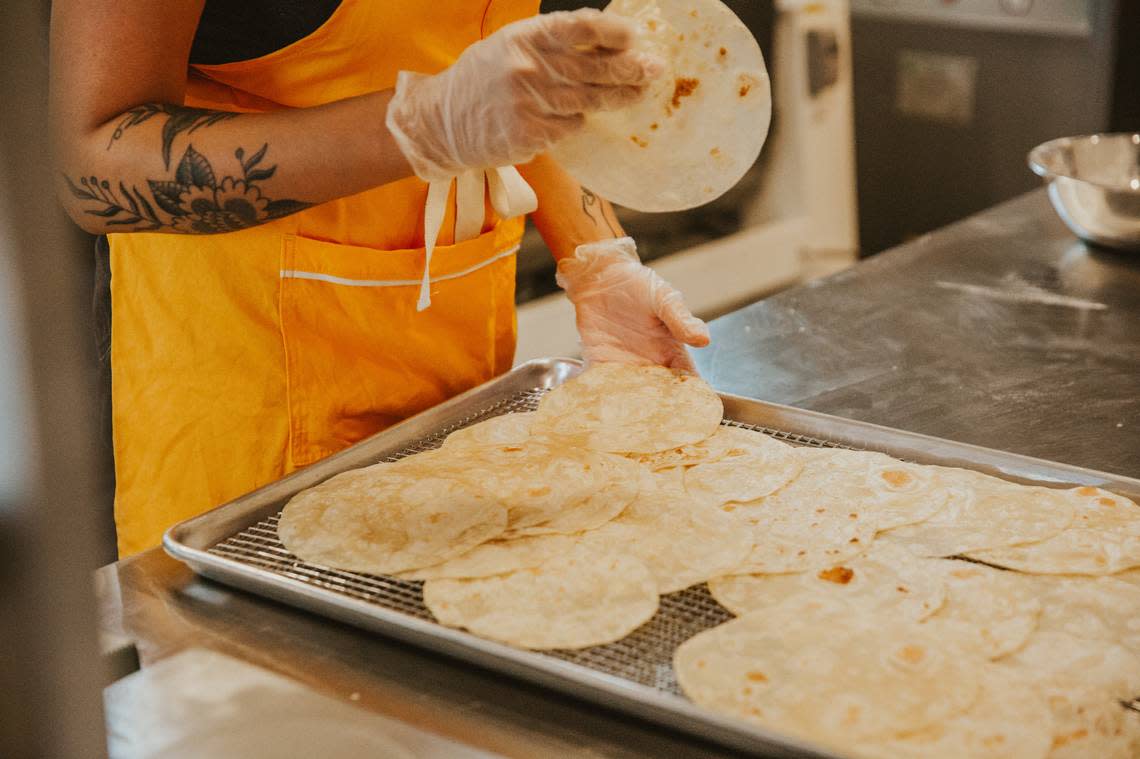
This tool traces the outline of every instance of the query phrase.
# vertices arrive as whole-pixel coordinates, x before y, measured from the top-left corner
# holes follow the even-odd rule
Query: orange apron
[[[489,213],[481,235],[453,245],[454,211],[450,203],[430,267],[432,308],[416,312],[424,263],[423,232],[427,184],[413,177],[316,207],[258,227],[216,236],[139,233],[111,235],[112,389],[117,487],[115,509],[120,555],[128,555],[158,544],[166,528],[305,466],[509,369],[515,348],[514,258],[523,230],[523,219],[502,220]],[[434,74],[449,65],[470,44],[511,21],[537,13],[539,0],[434,0],[344,0],[329,20],[310,36],[260,59],[191,69],[185,104],[239,112],[309,107],[392,87],[400,69]]]

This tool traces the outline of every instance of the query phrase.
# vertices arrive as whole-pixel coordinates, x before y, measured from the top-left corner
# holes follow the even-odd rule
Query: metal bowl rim
[[[1031,149],[1026,157],[1030,169],[1039,176],[1048,181],[1063,177],[1070,180],[1083,183],[1113,192],[1134,193],[1140,195],[1140,189],[1098,182],[1053,171],[1044,164],[1042,157],[1046,153],[1063,145],[1068,145],[1082,141],[1090,141],[1094,138],[1098,139],[1119,137],[1132,140],[1135,144],[1140,145],[1140,132],[1105,132],[1056,138],[1040,144]]]

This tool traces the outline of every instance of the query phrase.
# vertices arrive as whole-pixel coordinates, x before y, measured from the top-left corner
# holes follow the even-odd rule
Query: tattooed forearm
[[[209,160],[190,145],[182,156],[173,177],[147,181],[147,191],[92,176],[79,178],[78,183],[65,176],[65,180],[74,197],[95,207],[84,208],[84,213],[104,219],[106,225],[136,231],[162,231],[201,234],[229,232],[247,228],[305,209],[312,204],[294,200],[271,200],[262,194],[260,183],[274,176],[277,166],[261,167],[268,149],[267,144],[248,158],[241,147],[234,153],[242,167],[242,175],[217,178]]]
[[[172,147],[175,138],[181,134],[190,134],[203,127],[209,126],[236,117],[238,113],[200,109],[161,103],[150,103],[141,105],[126,112],[117,125],[108,143],[107,149],[110,150],[114,143],[122,138],[126,130],[144,123],[159,115],[164,115],[168,117],[163,126],[162,135],[162,147],[165,166],[170,168]]]
[[[582,189],[581,206],[584,214],[593,222],[595,226],[601,226],[590,210],[595,208],[614,238],[620,236],[617,229],[606,214],[604,205],[600,202],[598,197],[591,191],[583,187]]]

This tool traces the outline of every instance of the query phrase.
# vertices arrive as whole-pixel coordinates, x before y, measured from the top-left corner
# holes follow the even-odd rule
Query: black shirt
[[[331,17],[342,0],[207,0],[194,39],[190,55],[190,64],[221,64],[258,58],[288,46],[313,33]]]

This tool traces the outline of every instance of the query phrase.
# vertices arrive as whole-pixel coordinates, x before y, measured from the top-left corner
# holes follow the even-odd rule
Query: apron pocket
[[[515,335],[514,299],[515,259],[523,221],[512,219],[467,242],[435,248],[432,264],[432,307],[418,313],[416,307],[425,255],[423,249],[381,250],[287,235],[282,244],[279,302],[281,331],[285,349],[290,431],[290,469],[305,466],[508,370],[513,358]]]

